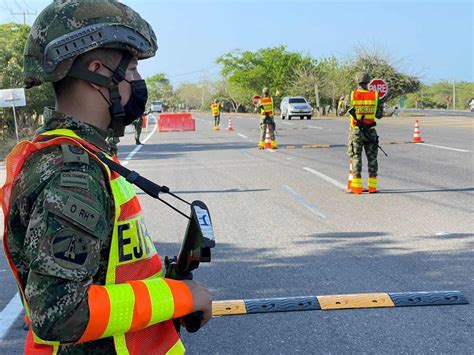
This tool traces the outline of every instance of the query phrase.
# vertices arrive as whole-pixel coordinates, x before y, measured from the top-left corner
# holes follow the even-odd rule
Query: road
[[[428,116],[433,117],[446,116],[465,117],[469,117],[474,118],[474,112],[450,110],[430,109],[404,109],[403,111],[408,113],[412,113],[419,114],[422,116]]]
[[[149,137],[145,145],[130,158],[135,147],[132,134],[128,133],[121,144],[119,156],[131,168],[189,200],[202,200],[209,206],[217,240],[212,262],[201,266],[194,276],[209,285],[215,300],[230,299],[381,292],[461,290],[471,305],[358,310],[319,311],[226,317],[215,319],[196,334],[184,334],[183,338],[190,354],[395,353],[474,353],[474,225],[473,221],[474,165],[474,117],[419,117],[421,135],[426,144],[410,144],[416,117],[382,119],[378,129],[383,147],[390,157],[379,156],[379,194],[354,196],[344,192],[348,174],[348,160],[346,155],[347,121],[341,119],[277,120],[278,140],[281,147],[278,151],[257,151],[257,120],[256,116],[232,115],[234,132],[226,132],[228,114],[223,115],[223,130],[213,132],[210,114],[196,114],[196,132],[160,133],[143,132]],[[161,255],[176,255],[186,227],[184,218],[146,195],[139,192],[148,224]],[[0,342],[1,353],[20,353],[25,333],[21,328],[21,319],[17,318]],[[16,292],[4,257],[0,261],[0,309],[4,309]],[[185,211],[185,204],[175,204]]]

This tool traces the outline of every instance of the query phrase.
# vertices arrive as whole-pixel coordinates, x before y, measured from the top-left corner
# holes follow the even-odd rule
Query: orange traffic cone
[[[420,134],[419,123],[419,122],[417,119],[415,123],[414,133],[413,137],[412,142],[417,143],[422,143],[423,141]]]
[[[227,131],[234,131],[233,126],[232,128],[232,124],[231,117],[229,117],[227,129]]]
[[[347,190],[350,191],[351,191],[351,183],[353,178],[352,165],[352,161],[350,161],[349,170],[348,182],[347,186]]]
[[[271,142],[269,126],[267,123],[266,128],[265,145],[265,149],[272,149]]]

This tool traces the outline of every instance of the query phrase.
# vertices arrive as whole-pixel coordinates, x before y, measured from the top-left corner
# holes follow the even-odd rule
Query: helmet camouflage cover
[[[55,0],[40,13],[33,25],[26,43],[24,53],[24,71],[25,87],[29,88],[45,82],[53,82],[63,79],[69,71],[76,57],[86,52],[99,48],[126,50],[141,59],[149,58],[154,56],[158,47],[155,34],[149,24],[136,12],[127,6],[114,0]]]
[[[264,87],[262,91],[264,94],[269,94],[270,90],[268,87]]]
[[[364,72],[365,73],[360,73],[356,74],[356,80],[358,84],[363,83],[368,83],[370,82],[370,78],[369,74]]]

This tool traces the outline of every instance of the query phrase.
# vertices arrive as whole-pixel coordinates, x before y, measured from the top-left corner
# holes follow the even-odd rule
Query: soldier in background
[[[101,162],[100,156],[113,154],[106,141],[108,129],[112,129],[116,138],[123,136],[125,128],[144,113],[147,97],[146,84],[137,70],[138,60],[154,57],[157,48],[156,37],[150,25],[137,13],[127,6],[113,0],[64,0],[51,3],[36,19],[25,46],[25,87],[30,88],[49,81],[53,83],[56,99],[56,109],[45,108],[45,120],[32,141],[23,141],[12,150],[6,161],[7,178],[0,195],[6,220],[4,250],[16,280],[30,325],[25,346],[25,354],[147,354],[184,353],[185,349],[172,321],[196,311],[203,311],[202,326],[211,318],[211,297],[207,287],[193,280],[179,281],[163,278],[163,267],[145,223],[140,203],[133,186]]]
[[[271,149],[277,149],[278,147],[275,136],[275,132],[276,126],[274,119],[274,100],[270,95],[270,91],[268,87],[266,87],[262,90],[263,96],[256,105],[256,109],[260,112],[260,140],[258,145],[258,149],[265,149],[265,142],[266,128],[268,124],[270,134],[271,144]]]
[[[136,145],[141,145],[144,144],[140,142],[140,138],[142,130],[142,128],[144,120],[143,115],[140,115],[139,118],[134,121],[133,120],[133,124],[135,129],[135,137]]]
[[[382,106],[378,97],[378,92],[368,90],[368,85],[370,81],[369,75],[365,73],[359,73],[356,77],[358,85],[357,89],[351,93],[350,100],[350,104],[355,110],[355,116],[350,115],[350,129],[348,149],[348,154],[352,162],[353,178],[351,182],[351,192],[355,194],[361,194],[363,190],[362,177],[361,179],[362,167],[362,151],[365,150],[368,162],[368,171],[369,175],[368,182],[368,189],[369,193],[375,193],[377,189],[378,161],[377,162],[378,148],[378,136],[375,128],[376,124],[375,119],[380,119],[383,115],[383,111]],[[364,133],[360,127],[364,128]]]

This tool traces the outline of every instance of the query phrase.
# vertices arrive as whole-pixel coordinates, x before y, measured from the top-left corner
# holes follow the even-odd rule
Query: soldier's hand
[[[212,297],[210,292],[207,286],[203,284],[193,280],[182,280],[189,288],[192,294],[193,301],[193,305],[192,312],[196,312],[199,311],[203,312],[203,319],[201,323],[201,327],[205,325],[212,317]]]

